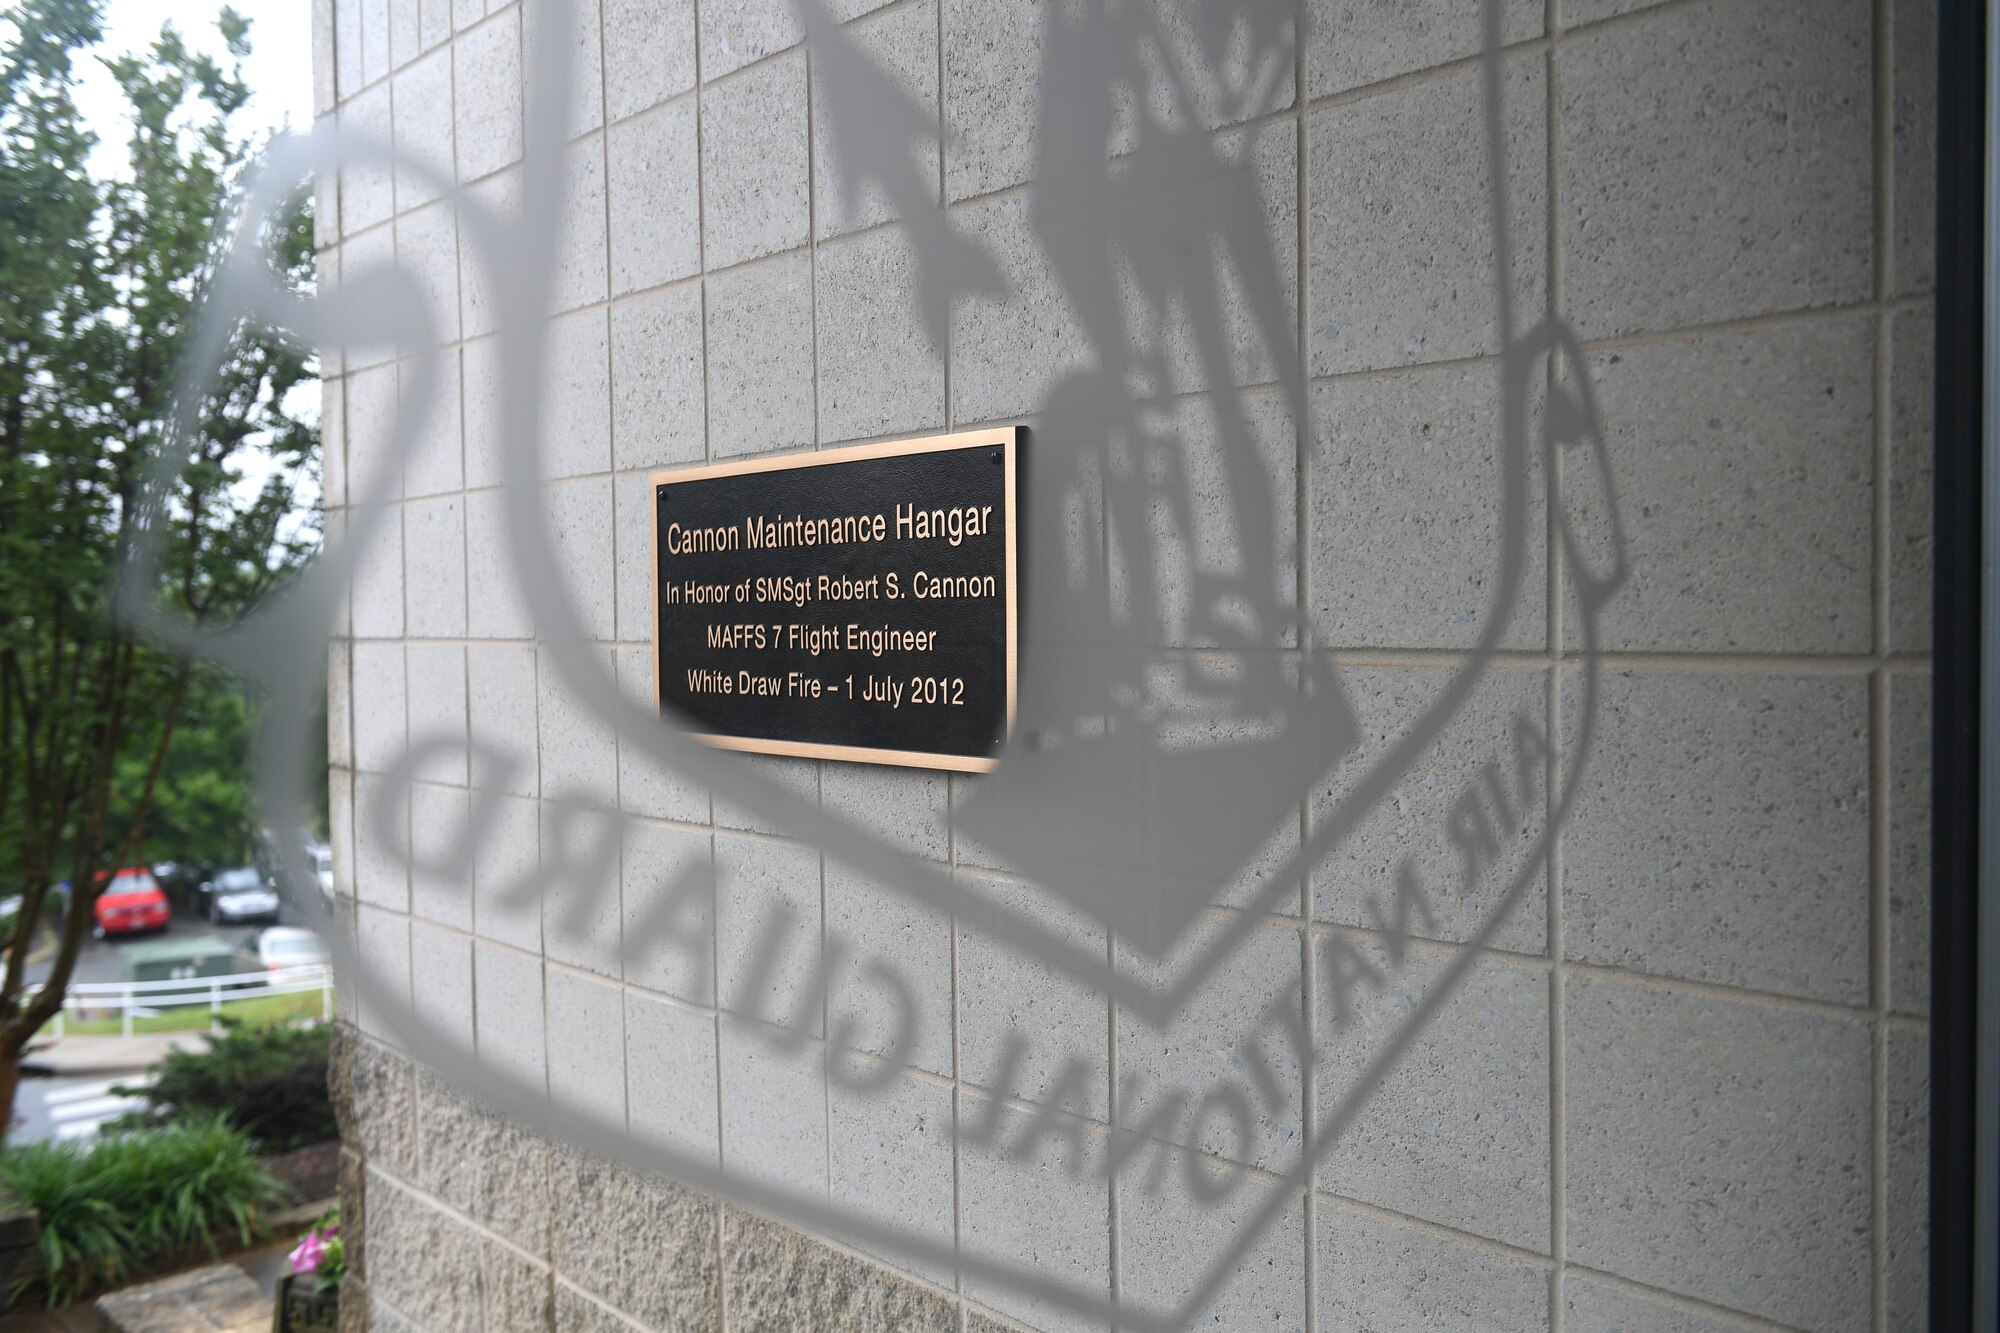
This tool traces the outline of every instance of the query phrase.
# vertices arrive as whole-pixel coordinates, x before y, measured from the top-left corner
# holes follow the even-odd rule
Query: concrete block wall
[[[1590,776],[1546,876],[1207,1315],[1217,1326],[1342,1329],[1914,1329],[1924,1327],[1933,0],[1506,0],[1507,158],[1516,298],[1575,325],[1601,402],[1631,544],[1632,581],[1605,614],[1606,682]],[[406,347],[329,349],[323,414],[329,532],[366,476],[395,468],[395,512],[340,609],[329,665],[336,881],[362,948],[413,1005],[497,1069],[669,1144],[1125,1299],[1169,1305],[1238,1219],[1179,1199],[953,1149],[952,1125],[1058,1101],[1102,1130],[1124,1074],[1196,1073],[1236,1038],[1244,998],[1302,978],[1314,1066],[1279,1071],[1297,1112],[1259,1124],[1248,1149],[1258,1188],[1276,1188],[1300,1127],[1371,1049],[1337,1039],[1314,947],[1338,939],[1369,959],[1392,947],[1368,909],[1426,804],[1460,789],[1519,709],[1560,735],[1578,709],[1577,615],[1553,537],[1538,542],[1492,690],[1401,786],[1415,815],[1377,818],[1251,934],[1227,981],[1163,1033],[949,917],[914,908],[642,756],[592,721],[551,669],[510,570],[498,483],[493,282],[436,186],[416,171],[356,165],[320,182],[317,237],[328,282],[396,263],[429,294],[444,354],[440,393],[417,402]],[[954,224],[994,254],[1013,295],[958,304],[942,356],[921,333],[913,255],[879,198],[840,199],[809,59],[785,0],[582,0],[543,427],[543,496],[574,605],[607,669],[637,698],[650,688],[647,472],[666,464],[1029,420],[1088,343],[1028,225],[1043,6],[1030,0],[844,0],[838,17],[950,134],[922,164]],[[1392,741],[1472,643],[1493,542],[1476,490],[1498,435],[1475,3],[1309,0],[1309,38],[1267,112],[1212,133],[1255,165],[1310,378],[1313,431],[1296,446],[1268,358],[1247,350],[1237,371],[1266,419],[1309,653],[1332,660],[1362,719],[1361,755]],[[936,1265],[909,1272],[573,1150],[475,1104],[395,1050],[378,1016],[346,1006],[339,1067],[360,1281],[343,1317],[381,1329],[1073,1328],[1070,1315]],[[528,26],[519,0],[315,0],[317,108],[506,211],[519,202]],[[764,905],[781,900],[800,913],[789,986],[831,933],[896,951],[932,1021],[895,1096],[865,1101],[828,1082],[814,1046],[783,1060],[720,1000],[735,993]],[[1027,885],[953,827],[971,783],[939,774],[764,759],[765,774],[1138,970],[1146,962]],[[619,939],[680,866],[717,866],[712,966],[620,958]],[[626,816],[607,878],[522,906],[506,889],[594,835],[561,801],[580,797]],[[1440,900],[1397,981],[1413,995],[1473,933],[1485,904]],[[399,847],[443,845],[477,792],[500,812],[457,877],[410,872]],[[442,737],[404,803],[376,817],[387,773],[414,740]],[[1314,828],[1342,791],[1306,792],[1280,844]],[[1003,1039],[1025,1025],[1054,1035],[1003,1078]],[[1191,356],[1176,364],[1191,419],[1207,389]],[[1063,1083],[1064,1054],[1104,1055],[1090,1081]],[[388,454],[398,413],[419,415],[413,453]],[[512,765],[468,762],[471,738]]]

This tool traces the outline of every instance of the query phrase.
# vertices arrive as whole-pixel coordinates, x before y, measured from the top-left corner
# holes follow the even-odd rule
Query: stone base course
[[[400,1053],[341,1022],[336,1030],[329,1079],[343,1132],[339,1190],[351,1272],[342,1297],[341,1333],[630,1333],[635,1330],[778,1332],[806,1328],[952,1333],[961,1328],[999,1333],[1022,1325],[823,1240],[680,1185],[558,1144],[468,1099]]]

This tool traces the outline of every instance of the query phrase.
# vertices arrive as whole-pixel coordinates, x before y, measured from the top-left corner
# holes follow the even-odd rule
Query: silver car
[[[265,972],[278,979],[297,974],[297,970],[324,967],[329,961],[329,953],[325,945],[314,932],[303,928],[274,926],[253,934],[238,944],[234,957],[234,968],[239,973]]]
[[[222,871],[201,887],[207,919],[214,924],[277,920],[280,902],[279,895],[267,877],[255,867],[240,867]]]

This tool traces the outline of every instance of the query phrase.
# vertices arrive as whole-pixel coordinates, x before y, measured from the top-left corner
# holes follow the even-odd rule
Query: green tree
[[[120,758],[113,780],[112,826],[139,829],[137,860],[147,863],[169,860],[184,863],[240,864],[251,860],[259,815],[251,775],[255,709],[233,680],[198,666],[189,683],[187,697],[150,790],[148,756],[130,752]]]
[[[134,856],[192,696],[207,707],[211,689],[195,664],[142,641],[112,617],[109,601],[147,467],[165,450],[180,470],[156,599],[195,622],[225,623],[258,602],[317,545],[317,519],[300,516],[300,495],[315,492],[316,423],[296,407],[315,374],[309,352],[269,329],[243,326],[197,405],[195,439],[171,429],[180,357],[255,143],[232,126],[248,93],[239,76],[250,24],[226,7],[218,20],[232,67],[190,50],[170,25],[145,53],[104,61],[123,91],[132,122],[124,172],[100,182],[89,174],[92,139],[74,105],[74,62],[100,38],[98,0],[28,0],[12,8],[0,53],[0,365],[0,875],[24,900],[0,983],[0,1116],[10,1118],[20,1049],[61,1003],[103,874]],[[29,939],[43,903],[63,878],[75,885],[45,990],[23,997]],[[311,282],[310,222],[304,199],[266,238],[291,281]]]

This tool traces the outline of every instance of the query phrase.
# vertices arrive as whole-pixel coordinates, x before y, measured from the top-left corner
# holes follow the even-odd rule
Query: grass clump
[[[239,1000],[224,1000],[219,1010],[222,1023],[234,1021],[246,1025],[270,1025],[303,1020],[316,1022],[323,1016],[324,1004],[320,991],[313,990]],[[136,1034],[208,1030],[217,1017],[204,1002],[167,1008],[156,1014],[135,1016],[132,1029]],[[65,1019],[64,1035],[108,1035],[122,1032],[122,1018],[115,1017],[85,1020]],[[43,1036],[54,1036],[53,1020],[42,1029]]]
[[[153,1267],[203,1248],[214,1256],[221,1236],[245,1246],[264,1232],[267,1211],[282,1201],[285,1186],[260,1164],[256,1144],[219,1114],[191,1116],[162,1128],[110,1132],[90,1143],[47,1142],[0,1152],[0,1184],[16,1202],[37,1212],[40,1224],[37,1258],[16,1280],[11,1299],[39,1283],[51,1308],[142,1274]]]

